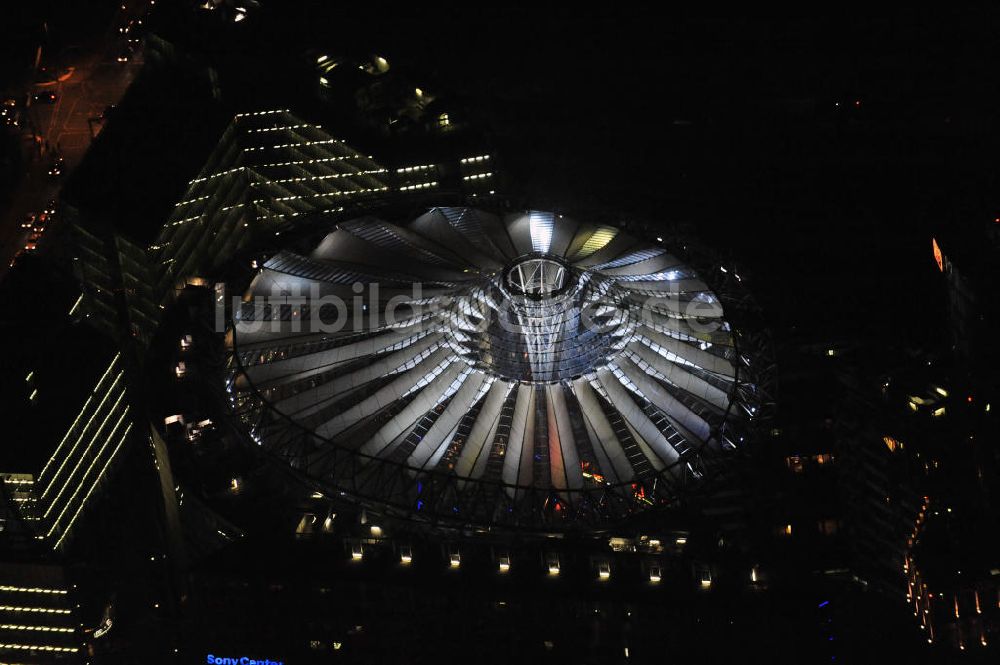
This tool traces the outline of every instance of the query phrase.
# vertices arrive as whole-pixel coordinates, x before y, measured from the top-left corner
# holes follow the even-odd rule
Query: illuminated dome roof
[[[234,407],[255,442],[319,485],[414,516],[471,523],[546,526],[603,524],[670,501],[709,472],[724,452],[738,448],[758,403],[747,351],[727,319],[719,295],[661,243],[642,241],[614,227],[578,222],[553,213],[529,212],[500,216],[469,208],[435,208],[408,223],[397,224],[370,217],[340,223],[307,254],[280,251],[263,264],[233,316],[230,391]]]

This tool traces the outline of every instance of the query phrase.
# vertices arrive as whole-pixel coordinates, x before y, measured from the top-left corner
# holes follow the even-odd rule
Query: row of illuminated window
[[[419,165],[407,167],[397,168],[396,171],[397,174],[401,174],[414,173],[424,171],[432,170],[436,168],[436,165],[432,164],[427,164],[425,165]]]
[[[9,643],[0,643],[0,650],[36,651],[62,653],[77,653],[80,649],[76,647],[71,647],[31,644]]]
[[[406,185],[399,187],[399,191],[412,191],[432,188],[437,187],[439,183],[436,181],[432,181],[430,182],[418,183],[410,185]]]
[[[279,162],[270,162],[255,164],[251,167],[244,166],[240,166],[217,172],[210,175],[196,178],[190,181],[188,185],[194,185],[214,179],[240,172],[249,169],[258,170],[264,168],[268,168],[294,166],[301,166],[311,164],[318,164],[350,160],[365,160],[367,157],[355,152],[350,152],[347,154],[326,157],[295,160],[290,160]],[[339,144],[343,147],[346,148],[343,144]]]
[[[272,199],[255,199],[250,202],[254,204],[264,205],[272,201],[281,202],[295,200],[333,196],[343,196],[379,192],[389,190],[388,186],[336,190],[300,195],[293,195],[280,197],[276,197]],[[226,206],[219,210],[225,211],[236,207],[240,207],[244,204],[237,204],[234,206]]]
[[[50,614],[67,615],[71,614],[71,610],[64,608],[38,607],[32,606],[22,606],[0,605],[0,611],[7,612],[18,612],[29,613]]]
[[[248,112],[238,113],[233,116],[237,119],[245,117],[254,117],[272,115],[282,113],[290,113],[290,109],[275,109],[277,110],[272,110],[253,112]]]
[[[27,631],[63,633],[73,633],[76,631],[73,628],[54,626],[31,625],[15,624],[0,624],[0,630]]]
[[[289,130],[308,128],[322,129],[321,125],[317,125],[306,123],[302,124],[279,126],[258,128],[249,130],[248,131],[255,133]]]
[[[550,578],[559,578],[564,571],[565,562],[558,553],[549,552],[543,555],[543,572]],[[606,582],[612,578],[613,565],[611,560],[601,557],[590,557],[590,567],[597,581]],[[358,539],[349,544],[351,560],[357,562],[365,561],[368,545],[378,545],[378,539]],[[496,551],[493,556],[497,574],[505,576],[511,573],[514,567],[512,556],[507,551]],[[456,546],[448,546],[447,551],[447,569],[458,571],[463,565],[463,556],[461,548]],[[648,581],[652,584],[659,584],[664,576],[663,567],[658,563],[650,562],[642,566]],[[413,548],[407,545],[401,545],[395,548],[399,559],[399,566],[408,567],[414,563],[415,557]],[[698,578],[699,584],[703,589],[711,586],[711,573],[703,565],[699,570]]]
[[[68,591],[64,589],[35,587],[25,587],[6,585],[0,585],[0,592],[9,593],[28,593],[43,594],[64,595],[68,594]]]
[[[386,169],[379,168],[375,169],[371,169],[341,172],[330,174],[269,180],[261,183],[250,183],[253,187],[277,184],[281,184],[304,182],[361,176],[371,176],[385,173]]]
[[[261,146],[242,148],[246,152],[273,149],[280,149],[292,147],[298,147],[302,146],[340,143],[340,141],[330,138],[332,139],[327,139],[308,141],[304,141],[282,144],[278,144],[270,146]]]

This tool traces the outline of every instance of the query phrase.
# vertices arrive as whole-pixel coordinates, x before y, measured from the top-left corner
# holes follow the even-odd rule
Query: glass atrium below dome
[[[504,380],[533,383],[552,383],[576,378],[607,364],[624,345],[633,330],[626,297],[612,282],[591,271],[574,268],[561,257],[532,253],[517,259],[502,271],[485,277],[481,282],[453,295],[455,305],[450,318],[452,328],[446,334],[459,356],[477,369]]]
[[[318,483],[405,511],[467,522],[517,525],[574,521],[597,524],[666,503],[708,473],[710,459],[740,446],[759,401],[751,350],[742,347],[717,294],[691,267],[661,244],[634,237],[614,227],[537,211],[499,215],[475,209],[440,207],[411,220],[391,221],[370,217],[340,222],[307,254],[279,250],[253,279],[233,320],[229,392],[254,441]],[[314,293],[324,297],[356,298],[358,283],[367,288],[364,307],[346,307],[338,330],[323,328],[304,310],[297,313],[287,306],[261,306],[276,294]]]

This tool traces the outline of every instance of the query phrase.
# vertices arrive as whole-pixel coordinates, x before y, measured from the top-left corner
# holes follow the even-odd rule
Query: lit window
[[[296,534],[302,535],[307,534],[312,532],[312,528],[316,520],[316,516],[310,513],[306,513],[301,518],[296,529]]]
[[[804,465],[801,457],[797,456],[790,456],[786,458],[786,463],[789,469],[790,469],[795,473],[802,473],[804,470]]]

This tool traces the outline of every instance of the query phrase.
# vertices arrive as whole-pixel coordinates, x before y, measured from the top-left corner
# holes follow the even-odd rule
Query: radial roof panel
[[[353,244],[322,240],[312,261],[325,265],[353,264],[366,290],[379,281],[394,287],[402,318],[386,309],[391,302],[365,292],[343,307],[344,315],[323,318],[315,305],[296,314],[285,307],[255,308],[261,315],[237,317],[233,324],[230,391],[254,441],[322,484],[408,512],[469,522],[543,525],[598,524],[667,503],[706,475],[716,459],[739,446],[754,411],[755,387],[718,294],[666,247],[630,237],[611,227],[583,224],[552,213],[533,211],[500,217],[473,209],[440,207],[412,220],[361,219],[338,226],[380,250],[361,254]],[[427,290],[417,283],[408,299],[398,290],[402,274],[439,274],[447,263],[453,281]],[[295,279],[342,281],[345,275],[296,265]],[[246,293],[250,310],[268,295],[258,285]],[[272,272],[270,289],[283,293],[281,272]],[[391,254],[406,259],[390,263],[380,259]]]

